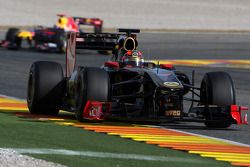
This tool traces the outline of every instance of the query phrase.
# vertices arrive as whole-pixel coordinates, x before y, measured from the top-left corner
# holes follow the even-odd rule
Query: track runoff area
[[[0,96],[0,125],[1,130],[0,147],[3,149],[11,149],[19,153],[24,154],[69,166],[80,166],[85,163],[91,166],[108,166],[112,165],[127,166],[167,166],[229,166],[233,165],[240,166],[250,166],[250,146],[243,144],[226,140],[205,136],[154,126],[117,123],[102,123],[100,124],[80,123],[74,120],[74,115],[61,111],[59,116],[54,117],[41,115],[33,115],[28,112],[27,106],[25,101],[5,96]]]

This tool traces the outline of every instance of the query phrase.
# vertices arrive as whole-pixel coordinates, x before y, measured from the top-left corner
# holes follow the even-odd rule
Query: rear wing
[[[110,51],[114,50],[117,40],[121,34],[103,33],[97,33],[99,34],[93,33],[78,33],[78,34],[76,38],[76,49],[82,49],[99,50],[110,50]]]
[[[73,18],[78,24],[83,25],[89,25],[98,26],[102,26],[103,24],[103,20],[102,20],[98,18],[89,18],[77,17],[73,17]]]
[[[107,50],[111,51],[114,50],[118,39],[120,35],[125,35],[123,34],[101,33],[95,34],[97,33],[83,33],[69,32],[67,35],[67,39],[66,58],[66,77],[69,77],[73,72],[75,68],[76,60],[76,49],[81,49],[100,50]]]
[[[140,33],[140,29],[127,29],[121,28],[117,30],[120,32],[124,32],[128,35],[131,35],[133,33]]]
[[[102,20],[98,18],[92,18],[76,17],[68,17],[67,15],[63,14],[57,14],[58,17],[65,17],[69,19],[72,19],[77,26],[82,25],[89,25],[94,27],[94,32],[97,33],[101,33],[102,31],[103,24],[103,20]]]
[[[76,49],[81,49],[100,50],[114,50],[120,36],[124,36],[128,37],[132,35],[134,35],[134,36],[136,35],[131,33],[138,33],[141,31],[138,29],[119,29],[118,31],[122,33],[78,33],[76,36]]]
[[[136,35],[131,33],[138,33],[141,31],[137,29],[119,29],[119,32],[124,32],[122,33],[84,33],[70,32],[67,34],[67,38],[66,59],[66,77],[69,77],[73,72],[75,68],[76,60],[76,49],[81,49],[100,50],[104,50],[113,51],[115,50],[118,43],[118,39],[122,36],[130,37],[130,35]],[[125,32],[126,34],[123,33]]]
[[[103,24],[103,20],[102,20],[98,18],[89,18],[77,17],[73,17],[73,19],[78,26],[83,25],[95,26],[94,27],[94,32],[97,33],[101,33],[102,31]]]

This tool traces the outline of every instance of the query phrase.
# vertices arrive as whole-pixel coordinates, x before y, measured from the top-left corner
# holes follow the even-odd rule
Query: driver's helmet
[[[56,25],[57,28],[65,29],[67,25],[68,21],[67,17],[62,16],[62,17],[59,18]]]
[[[80,31],[78,29],[78,25],[77,25],[72,17],[67,17],[63,16],[59,18],[57,22],[56,27],[62,29],[67,32],[70,31],[76,32]]]
[[[132,50],[134,51],[127,51],[121,59],[123,65],[129,67],[142,67],[144,62],[144,60],[141,52],[137,50]]]

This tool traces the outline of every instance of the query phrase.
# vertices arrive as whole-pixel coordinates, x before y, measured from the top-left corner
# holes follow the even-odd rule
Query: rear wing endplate
[[[73,32],[72,32],[68,34],[67,33],[67,38],[66,55],[66,77],[69,77],[73,72],[75,68],[76,60],[76,37],[77,33]]]

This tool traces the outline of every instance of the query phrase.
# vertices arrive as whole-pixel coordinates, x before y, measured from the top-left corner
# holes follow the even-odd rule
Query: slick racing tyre
[[[64,87],[64,83],[63,70],[60,64],[53,62],[42,61],[38,61],[38,62],[33,63],[30,69],[28,84],[27,98],[27,102],[29,110],[32,114],[58,115],[59,110],[60,106],[62,97],[63,97]]]
[[[202,81],[201,86],[201,90],[200,94],[201,102],[204,105],[211,105],[226,106],[230,106],[236,103],[235,92],[234,85],[232,80],[229,74],[225,72],[208,72],[210,73],[206,73]],[[210,120],[209,115],[211,114],[207,114],[206,118],[209,121],[205,122],[206,126],[210,128],[225,128],[229,127],[232,123],[232,122],[225,118],[223,121],[223,119],[219,120]]]
[[[109,100],[109,90],[110,86],[109,77],[108,73],[102,69],[98,68],[90,67],[91,68],[86,68],[80,71],[79,74],[77,81],[76,95],[75,99],[76,103],[76,108],[75,115],[77,120],[81,122],[83,122],[84,121],[83,114],[84,109],[87,102],[89,100],[104,102],[110,101]]]
[[[16,50],[20,48],[21,47],[21,43],[22,39],[19,37],[18,36],[18,35],[20,31],[18,28],[9,28],[6,34],[5,40],[9,42],[9,44],[7,48],[10,50]]]

